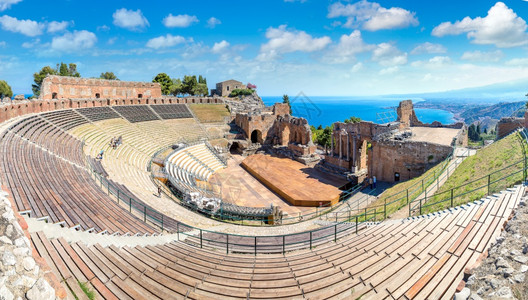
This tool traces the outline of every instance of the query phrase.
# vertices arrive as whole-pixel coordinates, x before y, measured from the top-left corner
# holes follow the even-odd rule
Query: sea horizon
[[[377,97],[333,96],[318,96],[308,97],[304,95],[290,97],[293,115],[297,117],[302,117],[308,120],[309,124],[316,127],[320,125],[327,126],[339,121],[343,121],[353,116],[358,117],[362,120],[378,123],[385,123],[396,120],[396,108],[402,100],[412,100],[415,104],[426,100],[422,98],[384,97],[382,96]],[[419,120],[424,123],[430,123],[437,121],[443,124],[451,124],[455,122],[453,113],[444,110],[436,109],[415,108],[415,112]],[[265,105],[272,105],[275,103],[282,103],[282,96],[261,96]]]

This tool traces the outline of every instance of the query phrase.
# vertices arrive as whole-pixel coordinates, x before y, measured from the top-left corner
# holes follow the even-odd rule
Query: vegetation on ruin
[[[112,72],[107,72],[109,71],[102,73],[101,74],[99,78],[101,79],[110,80],[119,80],[116,75]]]
[[[455,171],[427,203],[433,203],[448,199],[450,199],[452,189],[455,196],[454,201],[455,206],[467,203],[484,197],[488,192],[488,181],[490,182],[489,187],[489,192],[494,193],[521,182],[523,177],[524,158],[527,153],[522,153],[528,149],[524,143],[524,150],[521,144],[524,142],[520,133],[514,133],[478,151],[476,155],[469,157],[461,163]],[[448,207],[450,203],[447,201],[423,208],[423,213],[434,212]]]
[[[206,78],[201,75],[199,75],[197,79],[196,75],[185,75],[183,79],[177,78],[172,78],[165,73],[158,73],[152,82],[160,83],[163,96],[164,95],[172,95],[176,96],[180,95],[203,96],[208,95],[208,91],[207,82]]]
[[[2,98],[7,97],[11,98],[13,95],[12,89],[11,88],[6,81],[2,80],[0,80],[0,99],[4,99]]]
[[[284,104],[288,104],[289,108],[289,114],[292,115],[292,109],[291,104],[289,98],[290,97],[286,94],[284,94],[283,97],[283,102]]]
[[[230,116],[230,112],[228,110],[225,105],[221,104],[216,105],[212,104],[188,104],[189,108],[193,111],[194,115],[198,118],[200,122],[204,123],[208,123],[223,122],[225,118]]]
[[[234,89],[229,95],[229,97],[233,97],[244,96],[252,95],[254,92],[253,90],[249,89]]]
[[[34,96],[39,96],[40,94],[41,85],[45,77],[49,75],[69,76],[74,77],[81,77],[80,73],[77,71],[77,67],[75,63],[66,64],[62,62],[59,64],[57,64],[55,69],[49,66],[45,66],[38,72],[33,74],[34,80],[34,84],[32,84],[32,89]]]
[[[311,127],[312,135],[312,141],[315,143],[324,147],[325,145],[327,148],[331,147],[331,136],[333,129],[333,125],[327,126],[324,129],[320,124],[317,128],[312,125]]]
[[[348,124],[349,123],[358,123],[362,120],[358,117],[352,116],[349,118],[344,120],[344,123]]]

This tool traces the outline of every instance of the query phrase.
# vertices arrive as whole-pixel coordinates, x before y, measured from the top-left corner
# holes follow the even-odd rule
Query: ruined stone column
[[[350,161],[350,135],[351,134],[347,133],[347,161]]]
[[[356,167],[356,141],[357,137],[355,134],[353,137],[353,166]]]
[[[333,158],[334,154],[334,132],[332,132],[331,137],[331,155]]]
[[[339,157],[341,160],[342,156],[342,136],[340,131],[339,136]]]

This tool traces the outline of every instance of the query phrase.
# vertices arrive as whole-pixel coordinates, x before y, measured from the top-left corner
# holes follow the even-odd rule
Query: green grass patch
[[[189,108],[190,108],[201,123],[213,123],[224,122],[225,117],[229,117],[230,113],[227,108],[225,104],[189,104]]]
[[[453,206],[456,206],[480,199],[490,193],[498,192],[521,182],[523,178],[524,157],[521,143],[522,139],[520,135],[516,133],[494,143],[487,147],[480,150],[473,156],[469,157],[462,162],[449,178],[422,209],[422,213],[428,213],[442,210],[451,206],[451,193],[453,193]]]
[[[450,160],[446,160],[431,168],[420,176],[398,184],[388,189],[381,194],[378,199],[367,206],[367,219],[369,219],[375,215],[377,220],[383,219],[385,215],[384,211],[386,202],[386,215],[388,216],[406,206],[408,202],[413,200],[423,193],[428,186],[435,183],[437,178],[444,171]],[[364,221],[365,217],[361,217],[359,221]]]
[[[80,287],[86,296],[91,300],[95,299],[95,292],[90,289],[87,284],[82,282],[78,281],[78,283]]]

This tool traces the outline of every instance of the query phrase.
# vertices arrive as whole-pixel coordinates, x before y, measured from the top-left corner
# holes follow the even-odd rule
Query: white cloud
[[[487,52],[483,52],[478,50],[474,51],[468,51],[464,52],[461,58],[461,59],[465,60],[481,62],[498,62],[503,56],[503,52],[499,50]]]
[[[364,29],[370,31],[375,31],[385,29],[389,29],[406,28],[412,26],[416,26],[419,24],[418,20],[415,16],[415,13],[398,7],[385,8],[375,2],[370,2],[363,0],[353,4],[344,4],[340,2],[335,3],[329,6],[328,18],[347,17],[347,22],[342,26],[349,28],[356,28],[360,26]]]
[[[22,1],[23,0],[0,0],[0,11],[3,11],[10,8],[13,5],[18,3]]]
[[[398,66],[395,66],[391,67],[385,68],[379,71],[379,74],[382,75],[391,75],[398,72],[399,71],[399,67]]]
[[[463,33],[467,33],[467,38],[476,44],[492,44],[502,48],[513,47],[528,44],[527,24],[522,18],[518,17],[516,13],[502,2],[497,2],[488,12],[487,17],[478,17],[474,18],[466,17],[460,21],[456,21],[455,23],[447,22],[442,23],[433,29],[432,35],[439,37],[450,35],[458,35]]]
[[[95,29],[98,31],[101,31],[106,32],[110,30],[110,27],[106,25],[101,25],[103,26],[99,26]]]
[[[441,67],[446,65],[451,64],[452,61],[450,57],[446,56],[436,56],[428,60],[422,61],[416,61],[411,63],[411,66],[416,67],[433,68],[433,69]]]
[[[0,41],[0,48],[5,48],[7,45],[8,44],[4,41]]]
[[[186,14],[182,15],[172,16],[174,15],[170,14],[168,16],[164,18],[162,22],[165,26],[170,28],[177,27],[183,28],[184,27],[188,27],[194,23],[200,22],[196,16],[191,16]]]
[[[440,44],[436,44],[428,42],[425,42],[415,47],[410,53],[414,55],[419,54],[425,53],[432,54],[440,54],[445,53],[448,51],[447,50],[444,46]]]
[[[135,11],[131,10],[127,10],[126,8],[122,8],[117,10],[113,13],[113,24],[119,27],[125,28],[131,30],[138,30],[150,25],[149,23],[142,13],[140,9]]]
[[[36,38],[38,39],[35,39],[31,42],[24,42],[22,45],[23,48],[34,48],[32,47],[36,46],[40,44],[40,39]]]
[[[51,21],[53,22],[48,23],[47,28],[47,32],[49,33],[53,33],[63,31],[70,25],[70,22],[64,21],[60,22],[56,21]]]
[[[62,36],[54,37],[52,40],[51,45],[51,49],[63,52],[72,52],[92,48],[95,44],[97,42],[97,38],[95,34],[91,32],[84,30],[79,31],[75,31],[72,33],[68,32]]]
[[[315,38],[308,34],[304,31],[290,30],[285,25],[281,25],[277,28],[268,28],[266,32],[267,43],[262,45],[260,49],[260,53],[258,57],[259,60],[268,60],[276,58],[280,54],[295,52],[297,51],[302,52],[312,52],[321,50],[331,43],[331,39],[327,36]]]
[[[342,35],[340,39],[339,44],[335,45],[331,50],[324,58],[324,60],[330,63],[344,63],[352,61],[355,61],[355,55],[364,52],[369,51],[375,48],[375,46],[367,44],[363,41],[360,30],[354,30],[351,34],[347,35]]]
[[[528,65],[528,58],[515,58],[506,62],[505,64],[511,66],[524,66]]]
[[[13,32],[20,33],[24,35],[32,37],[40,35],[43,33],[44,25],[35,21],[27,19],[28,20],[19,20],[16,18],[5,15],[0,17],[0,22],[2,29]]]
[[[399,65],[403,65],[407,63],[407,53],[403,53],[399,50],[393,45],[388,43],[382,43],[377,45],[373,52],[372,56],[372,60],[378,62],[381,66],[390,67]]]
[[[227,49],[229,46],[230,45],[228,41],[222,40],[223,41],[214,44],[211,50],[214,53],[220,53]]]
[[[221,21],[218,19],[214,17],[212,17],[207,20],[207,27],[211,28],[215,28],[216,26],[221,24]]]
[[[351,69],[351,72],[354,72],[355,73],[363,69],[363,64],[360,62],[356,63]]]
[[[149,40],[146,45],[147,47],[155,49],[166,48],[174,46],[178,44],[184,43],[187,40],[183,37],[178,35],[176,36],[170,35],[172,34],[168,34],[165,36],[160,36]]]

